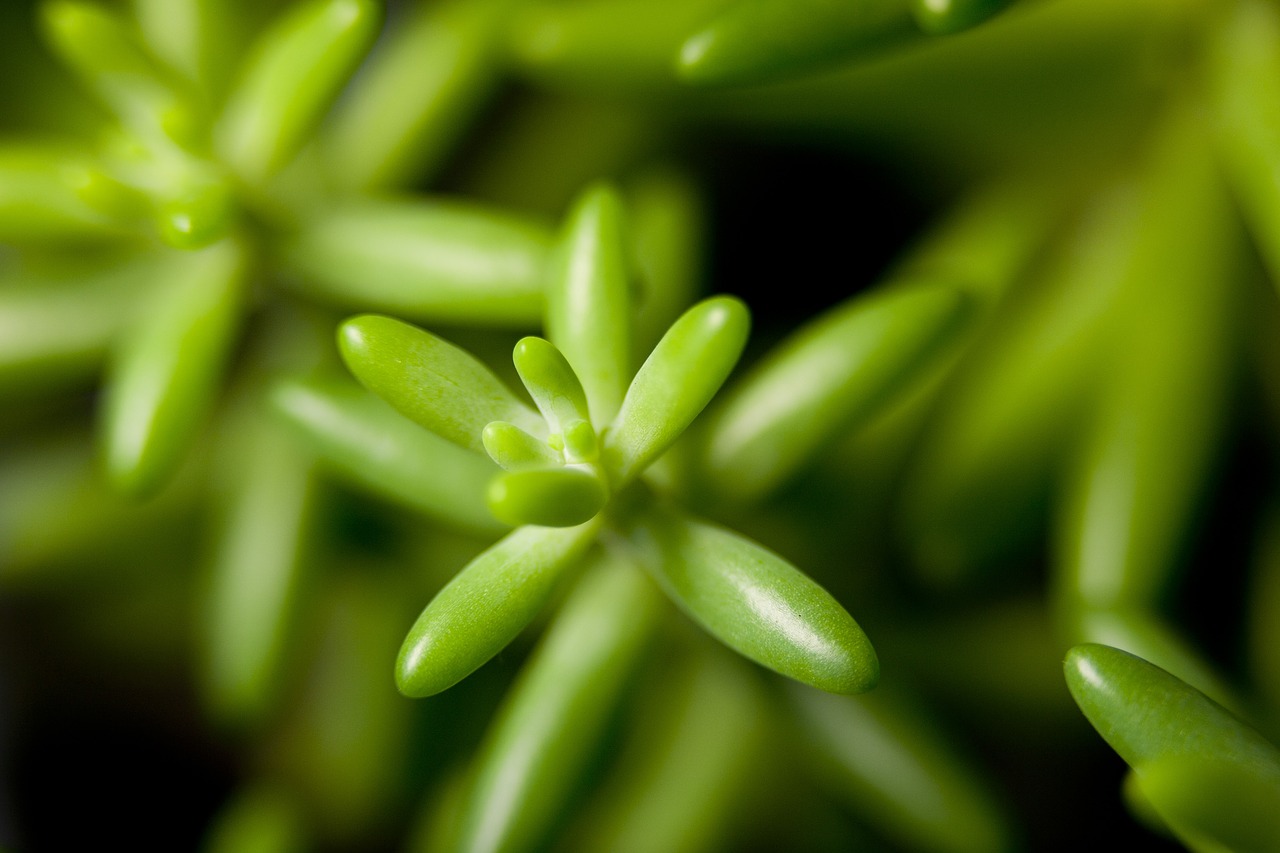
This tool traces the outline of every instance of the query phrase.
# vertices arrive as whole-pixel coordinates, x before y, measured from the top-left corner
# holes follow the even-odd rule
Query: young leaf
[[[482,853],[536,849],[583,771],[661,614],[662,596],[647,577],[628,565],[607,562],[591,566],[565,603],[508,696],[482,746],[474,769],[475,779],[462,811],[459,851]]]
[[[636,374],[613,424],[604,436],[604,457],[615,491],[639,474],[682,434],[719,389],[735,365],[746,342],[750,321],[747,309],[737,298],[720,296],[707,299],[691,308],[671,327]]]
[[[155,490],[179,463],[211,405],[238,326],[246,258],[243,251],[235,242],[225,241],[200,251],[174,255],[163,274],[173,280],[163,282],[130,336],[121,341],[110,370],[102,416],[103,439],[108,476],[121,491],[139,496]]]
[[[820,586],[782,558],[759,545],[730,531],[680,516],[671,510],[651,508],[638,518],[628,537],[637,550],[638,559],[687,615],[727,645],[760,664],[789,677],[830,692],[851,694],[872,689],[879,678],[879,661],[869,641],[850,615]]]
[[[190,80],[200,84],[208,91],[226,65],[229,52],[227,15],[232,14],[227,3],[216,0],[132,0],[131,4],[140,29],[151,51]]]
[[[700,84],[741,84],[760,83],[821,68],[847,58],[863,57],[922,38],[913,21],[906,0],[801,0],[744,0],[726,10],[685,41],[678,52],[677,71],[685,81]]]
[[[509,423],[497,421],[486,425],[482,434],[483,445],[490,458],[501,467],[507,470],[517,470],[563,464],[561,457],[548,443]]]
[[[899,392],[933,362],[934,356],[955,338],[968,314],[968,300],[961,290],[949,284],[919,284],[900,286],[850,301],[798,330],[751,371],[735,388],[717,414],[707,441],[705,472],[719,493],[749,500],[776,486],[840,433],[855,429],[879,412]]]
[[[531,325],[541,317],[544,267],[551,245],[550,233],[536,222],[451,202],[363,202],[326,210],[304,223],[297,235],[285,241],[281,261],[299,280],[292,285],[302,293],[360,310],[384,310],[411,318],[489,325]]]
[[[379,16],[377,5],[371,0],[312,0],[298,5],[261,37],[214,130],[218,150],[223,160],[232,166],[243,180],[259,184],[292,159],[329,104],[347,80],[374,37]]]
[[[346,192],[371,192],[399,185],[418,184],[437,171],[469,121],[497,85],[502,63],[497,38],[508,0],[453,0],[421,7],[408,22],[389,31],[385,42],[379,44],[355,81],[349,96],[340,104],[324,145],[329,176]]]
[[[484,453],[482,433],[489,422],[504,420],[533,433],[545,431],[545,423],[534,411],[517,399],[489,369],[465,351],[425,331],[389,317],[366,315],[349,319],[339,327],[338,338],[343,359],[359,381],[406,416],[440,436],[463,447]]]
[[[472,560],[430,603],[415,622],[403,644],[396,662],[396,685],[405,696],[419,698],[439,693],[469,675],[509,644],[546,605],[559,580],[589,547],[597,526],[589,523],[572,528],[521,527]]]
[[[562,353],[583,385],[598,427],[606,423],[617,413],[630,373],[630,308],[628,246],[624,230],[622,201],[612,187],[597,185],[585,191],[573,206],[561,237],[547,289],[545,326],[548,339]]]
[[[525,337],[518,342],[513,352],[513,361],[522,381],[537,405],[552,432],[563,435],[568,424],[578,421],[590,421],[587,397],[577,376],[565,358],[556,347],[543,339],[535,337]]]
[[[1190,843],[1209,842],[1234,851],[1265,851],[1274,846],[1280,791],[1280,751],[1218,704],[1165,671],[1133,655],[1106,646],[1089,644],[1071,648],[1063,663],[1068,687],[1080,708],[1097,731],[1136,772],[1143,792],[1171,828]]]
[[[351,382],[327,382],[290,379],[278,383],[270,395],[273,406],[294,429],[295,434],[327,466],[347,480],[394,501],[464,529],[487,533],[505,529],[491,514],[485,502],[486,489],[496,470],[488,460],[445,440],[400,415],[380,399]]]
[[[514,526],[528,524],[552,527],[572,527],[588,521],[604,507],[609,497],[609,491],[596,473],[568,467],[512,471],[500,475],[493,480],[488,490],[488,505],[496,518]]]

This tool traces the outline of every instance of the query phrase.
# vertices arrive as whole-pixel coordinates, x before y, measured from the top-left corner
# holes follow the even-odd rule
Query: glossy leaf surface
[[[556,347],[542,338],[526,337],[517,343],[513,355],[513,361],[523,383],[530,393],[552,432],[563,435],[568,425],[580,420],[590,422],[590,414],[585,391],[569,363]]]
[[[1016,0],[911,0],[911,10],[919,27],[926,32],[939,35],[956,33],[980,24],[999,13],[1012,4]]]
[[[1280,800],[1280,750],[1207,697],[1161,669],[1133,655],[1099,644],[1072,647],[1064,664],[1068,687],[1090,723],[1137,773],[1143,791],[1172,828],[1192,843],[1210,841],[1231,850],[1262,851],[1274,842],[1277,810]]]
[[[749,658],[788,677],[833,693],[859,693],[873,688],[879,677],[879,662],[869,640],[847,612],[825,590],[784,559],[753,542],[724,529],[686,518],[668,510],[650,509],[638,521],[630,537],[644,566],[685,613],[722,642]]]
[[[474,783],[462,814],[460,852],[487,853],[536,849],[553,820],[557,817],[597,743],[661,612],[662,597],[647,576],[627,564],[592,563],[558,614],[500,711],[477,758]]]
[[[734,297],[709,298],[689,309],[668,331],[634,377],[616,419],[604,437],[604,460],[616,490],[637,476],[685,431],[723,384],[737,362],[747,339],[751,319],[745,305]]]
[[[465,351],[421,329],[388,317],[365,315],[348,320],[339,328],[339,344],[344,360],[356,378],[406,416],[440,436],[463,447],[484,453],[482,434],[487,423],[506,420],[528,431],[539,432],[545,429],[542,419],[515,396],[489,369]]]
[[[474,559],[431,601],[410,630],[396,662],[396,685],[405,696],[419,698],[441,692],[469,675],[508,645],[546,605],[558,582],[590,545],[596,526],[588,524],[573,528],[521,527]]]

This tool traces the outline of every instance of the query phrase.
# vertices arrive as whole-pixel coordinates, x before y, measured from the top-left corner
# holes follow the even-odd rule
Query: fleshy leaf
[[[548,339],[559,349],[582,383],[597,425],[604,425],[617,412],[630,374],[630,308],[628,250],[624,232],[622,201],[614,188],[597,185],[585,191],[577,201],[565,225],[547,287],[545,325]]]
[[[482,746],[474,768],[475,779],[462,810],[459,850],[470,853],[521,849],[542,839],[562,809],[586,766],[659,618],[662,596],[645,575],[630,566],[608,563],[590,566],[557,615],[503,705]]]
[[[879,662],[873,647],[850,615],[820,586],[781,557],[755,543],[725,529],[689,519],[668,510],[653,508],[640,517],[629,535],[641,562],[685,613],[728,646],[760,664],[789,677],[830,692],[850,694],[870,690],[879,679]]]
[[[293,239],[286,241],[281,261],[300,279],[292,285],[302,293],[360,310],[383,310],[414,319],[431,319],[487,325],[531,325],[541,317],[544,268],[552,242],[549,231],[533,221],[458,203],[386,201],[366,202],[326,210],[304,224]]]
[[[373,0],[311,0],[291,10],[259,39],[214,131],[218,151],[245,181],[256,183],[269,177],[293,157],[363,55],[375,35],[380,12]]]
[[[131,334],[121,341],[108,376],[102,423],[106,465],[109,477],[121,491],[139,496],[155,490],[174,470],[199,429],[212,403],[238,328],[246,260],[241,248],[229,240],[200,251],[176,254],[161,275],[173,278],[162,282]]]
[[[391,30],[363,67],[347,98],[340,104],[324,145],[330,174],[343,190],[367,192],[420,182],[438,170],[468,122],[496,87],[501,67],[497,36],[507,0],[453,0],[421,7],[409,21]]]
[[[547,467],[563,462],[560,455],[544,441],[509,423],[497,421],[486,425],[482,434],[483,445],[490,458],[501,467],[507,470],[517,470],[526,468]]]
[[[705,470],[718,492],[748,499],[768,491],[806,462],[835,436],[867,422],[930,364],[933,357],[955,337],[967,315],[968,301],[964,293],[954,285],[906,285],[852,300],[797,331],[738,383],[718,413],[708,439]]]
[[[400,415],[379,398],[349,381],[336,382],[288,380],[278,383],[272,393],[272,403],[304,443],[329,467],[346,479],[380,495],[464,529],[487,532],[503,529],[486,507],[485,494],[495,469],[484,457],[462,449]]]
[[[210,706],[222,721],[237,727],[258,724],[278,697],[282,664],[302,576],[308,565],[304,556],[316,486],[312,461],[293,446],[292,439],[277,422],[259,419],[234,458],[238,466],[225,523],[215,550],[216,557],[208,586],[201,598],[205,693]]]
[[[750,320],[746,307],[734,297],[709,298],[689,309],[666,333],[637,373],[612,426],[604,436],[604,457],[615,491],[639,474],[682,434],[716,393],[736,364],[747,339]]]
[[[594,472],[568,467],[513,471],[499,475],[492,481],[488,492],[488,505],[496,518],[512,525],[532,524],[553,527],[571,527],[588,521],[603,508],[609,497],[608,488]]]
[[[565,358],[556,347],[542,338],[526,337],[517,343],[513,355],[513,361],[522,381],[537,405],[552,432],[563,434],[567,425],[577,420],[591,421],[586,396],[577,376]]]
[[[868,56],[921,38],[908,9],[908,0],[861,0],[857,2],[834,0],[747,0],[733,5],[682,44],[676,68],[685,81],[701,84],[736,84],[759,83],[821,68],[843,59]]]
[[[594,523],[572,528],[521,527],[475,558],[431,601],[410,630],[396,662],[396,684],[404,695],[417,698],[438,694],[467,676],[507,646],[547,604],[559,580],[588,548],[596,531]]]
[[[392,405],[396,410],[442,437],[468,449],[484,453],[482,434],[487,423],[504,420],[530,432],[540,432],[546,428],[542,419],[516,397],[487,367],[463,350],[421,329],[388,317],[365,315],[346,320],[339,329],[339,344],[344,361],[359,381]]]
[[[1261,851],[1273,848],[1280,803],[1280,750],[1215,702],[1167,672],[1131,654],[1101,645],[1087,644],[1071,648],[1064,663],[1067,684],[1078,705],[1100,735],[1136,770],[1143,792],[1173,830],[1190,843],[1209,841],[1233,850]]]

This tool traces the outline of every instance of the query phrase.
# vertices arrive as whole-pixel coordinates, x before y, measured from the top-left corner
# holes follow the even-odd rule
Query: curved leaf
[[[637,521],[629,536],[643,565],[687,615],[727,645],[756,662],[796,680],[833,693],[859,693],[873,688],[879,677],[879,661],[867,637],[844,608],[821,587],[784,559],[755,543],[725,529],[688,519],[666,510],[649,509]]]
[[[468,449],[483,453],[483,430],[492,421],[506,421],[535,434],[545,430],[543,419],[517,399],[490,370],[467,352],[421,329],[388,317],[365,315],[346,320],[339,328],[338,339],[343,360],[358,380],[404,415],[442,437]]]
[[[418,698],[439,693],[466,677],[508,645],[546,605],[561,577],[589,547],[597,527],[590,523],[572,528],[521,527],[475,558],[435,597],[418,618],[402,645],[396,664],[396,683],[403,695]]]
[[[609,499],[609,492],[596,472],[567,467],[556,467],[546,469],[514,471],[501,474],[492,481],[488,493],[488,504],[495,517],[513,526],[527,524],[555,527],[572,527],[588,521],[602,509]]]

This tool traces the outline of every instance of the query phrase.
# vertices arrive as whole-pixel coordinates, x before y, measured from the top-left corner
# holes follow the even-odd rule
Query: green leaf
[[[920,29],[933,35],[946,35],[960,32],[983,23],[1012,5],[1017,0],[911,0],[911,10]]]
[[[474,768],[475,779],[462,812],[459,851],[471,853],[523,850],[535,848],[562,811],[605,732],[606,725],[657,624],[663,598],[647,577],[625,564],[606,562],[591,565],[560,611],[506,699],[483,743]]]
[[[298,589],[308,566],[305,553],[316,486],[312,461],[297,450],[278,424],[258,418],[233,459],[238,468],[224,510],[226,519],[214,548],[215,557],[208,585],[200,599],[205,698],[218,719],[234,727],[248,727],[261,722],[279,696],[286,641],[293,626]]]
[[[739,358],[747,338],[750,320],[746,306],[734,297],[709,298],[689,309],[668,331],[635,376],[616,419],[604,436],[604,457],[615,491],[638,475],[683,433],[721,387]]]
[[[707,440],[705,472],[718,492],[748,501],[772,489],[803,465],[840,434],[855,430],[879,413],[929,367],[964,326],[970,303],[963,291],[949,284],[920,283],[897,287],[853,299],[804,326],[779,345],[738,384],[717,413]]]
[[[76,71],[95,92],[149,148],[169,140],[184,145],[198,144],[196,129],[203,126],[203,117],[197,115],[192,99],[180,92],[144,49],[124,21],[101,5],[73,0],[55,0],[43,6],[43,20],[46,36],[62,60]]]
[[[1209,841],[1237,851],[1264,851],[1274,846],[1280,791],[1280,750],[1208,697],[1163,670],[1131,654],[1101,645],[1086,644],[1071,648],[1063,665],[1069,690],[1094,728],[1136,772],[1143,792],[1173,830],[1190,843]]]
[[[692,177],[672,169],[659,167],[643,172],[625,187],[634,245],[639,284],[635,299],[635,335],[632,351],[642,360],[684,309],[695,301],[701,284],[704,246],[707,242],[704,203]]]
[[[873,693],[859,697],[841,697],[800,689],[789,691],[790,705],[796,713],[809,758],[824,786],[881,831],[907,849],[945,853],[993,853],[1014,849],[1010,823],[980,771],[963,758],[906,693],[885,690],[884,684]]]
[[[619,853],[687,853],[730,848],[742,807],[755,791],[773,718],[759,683],[740,661],[716,646],[704,646],[674,665],[664,662],[656,680],[643,682],[636,694],[642,705],[634,711],[622,755],[610,771],[579,850]],[[644,690],[651,683],[658,689]]]
[[[608,501],[609,491],[595,472],[566,467],[513,471],[499,475],[493,480],[488,491],[488,507],[498,519],[512,525],[530,524],[551,527],[571,527],[584,523],[596,515]]]
[[[94,375],[100,367],[113,341],[128,327],[142,283],[150,283],[155,276],[154,264],[148,261],[130,263],[66,281],[6,282],[0,288],[0,396],[32,391],[46,392]]]
[[[1280,148],[1275,144],[1280,135],[1280,14],[1273,5],[1257,0],[1242,0],[1230,4],[1215,33],[1209,53],[1217,148],[1230,188],[1238,201],[1274,283],[1280,286],[1280,190],[1275,177],[1280,167]]]
[[[215,128],[215,140],[220,156],[247,182],[254,184],[263,181],[291,160],[355,68],[376,34],[380,10],[372,0],[312,0],[299,4],[261,36]]]
[[[487,325],[531,325],[541,317],[544,268],[552,242],[549,232],[534,221],[453,202],[363,202],[326,209],[305,223],[293,238],[285,241],[281,261],[299,280],[292,285],[303,294],[360,310],[385,310],[410,318]]]
[[[513,352],[513,361],[522,381],[532,397],[553,433],[563,434],[567,425],[579,420],[591,422],[586,395],[578,378],[561,352],[546,340],[535,337],[526,337],[518,342]]]
[[[351,382],[288,380],[278,383],[271,394],[272,403],[299,437],[322,462],[345,479],[386,498],[462,528],[486,533],[504,529],[489,512],[484,496],[496,469],[487,459],[443,439],[400,415],[380,399]]]
[[[652,508],[637,518],[629,536],[641,562],[675,603],[692,619],[731,648],[758,663],[791,678],[833,693],[857,693],[872,689],[879,678],[879,662],[869,640],[847,612],[824,589],[784,559],[753,542],[727,530],[683,517],[672,511]]]
[[[153,53],[190,80],[202,84],[207,91],[225,68],[229,51],[227,15],[231,14],[229,4],[215,0],[132,0],[131,6],[147,45]]]
[[[567,84],[592,91],[635,92],[672,87],[677,79],[671,62],[685,36],[733,0],[594,0],[570,4],[547,2],[534,3],[513,17],[509,28],[513,54],[525,73],[560,86]]]
[[[439,693],[469,675],[508,645],[547,604],[559,581],[590,546],[597,525],[589,523],[573,528],[521,527],[475,558],[432,600],[416,621],[403,644],[396,662],[396,685],[405,696],[419,698]]]
[[[243,250],[233,242],[225,241],[203,250],[175,255],[167,265],[160,286],[129,336],[121,341],[109,372],[102,414],[102,431],[107,473],[117,488],[129,494],[144,495],[156,489],[175,469],[198,432],[212,403],[236,336],[242,304],[246,258]]]
[[[416,9],[413,17],[388,32],[354,82],[350,94],[340,104],[324,141],[328,175],[346,192],[367,192],[405,185],[420,185],[424,178],[435,176],[468,124],[495,89],[502,66],[498,35],[509,0],[453,0]]]
[[[547,288],[545,325],[547,337],[564,356],[583,385],[598,427],[608,422],[618,410],[630,374],[631,319],[628,246],[624,229],[622,201],[615,188],[598,184],[582,192],[570,213],[560,239]]]
[[[745,0],[727,9],[684,42],[679,51],[676,69],[685,81],[698,84],[744,84],[765,82],[819,69],[848,58],[865,57],[921,39],[908,10],[908,0]]]
[[[1065,590],[1095,609],[1128,605],[1153,608],[1162,602],[1180,564],[1204,494],[1217,463],[1232,398],[1232,382],[1244,329],[1242,314],[1244,288],[1230,285],[1241,275],[1243,251],[1198,112],[1177,115],[1163,129],[1145,174],[1137,242],[1124,268],[1125,288],[1110,317],[1112,364],[1100,378],[1094,415],[1083,431],[1060,503],[1057,556]]]
[[[237,793],[216,817],[201,848],[204,853],[303,853],[308,849],[306,825],[303,812],[293,794],[281,787],[266,782],[248,785]]]
[[[93,180],[92,175],[99,174],[74,153],[54,144],[18,143],[0,144],[0,238],[7,242],[55,241],[89,237],[112,236],[113,224],[86,199],[103,184]]]
[[[543,421],[535,412],[516,398],[488,368],[465,351],[425,331],[389,317],[366,315],[347,320],[339,327],[338,338],[343,359],[359,381],[406,416],[440,436],[463,447],[484,453],[482,433],[489,422],[506,421],[535,434],[546,429]]]
[[[483,445],[490,458],[501,467],[507,470],[513,470],[562,464],[561,456],[548,443],[509,423],[498,421],[486,425],[482,434]]]

